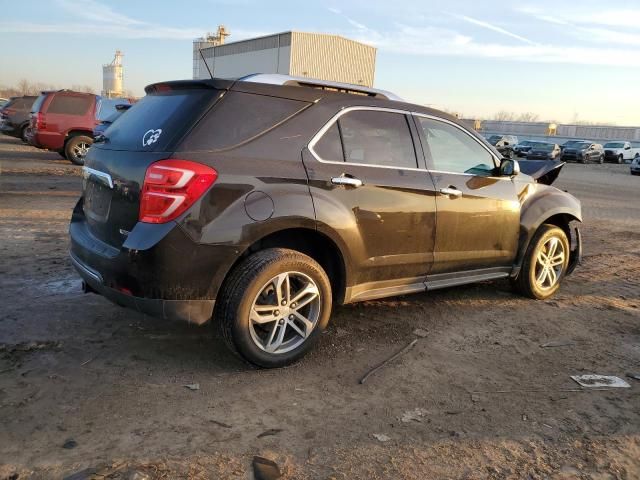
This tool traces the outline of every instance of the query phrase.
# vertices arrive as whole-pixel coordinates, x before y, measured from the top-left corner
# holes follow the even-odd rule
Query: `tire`
[[[622,154],[620,154],[617,159],[617,163],[620,164],[622,164],[624,162],[624,158]]]
[[[23,143],[28,143],[27,133],[28,131],[28,125],[24,125],[20,130],[20,139],[21,139]]]
[[[329,279],[320,265],[308,256],[293,250],[274,248],[260,251],[251,255],[233,269],[223,286],[216,305],[215,320],[228,347],[246,361],[263,368],[276,368],[288,365],[298,360],[312,348],[328,324],[332,305],[332,294]],[[290,301],[305,288],[310,292],[299,301],[309,300],[298,310],[287,305],[285,291],[290,291]],[[275,290],[277,281],[289,288],[281,290],[280,301]],[[308,323],[303,323],[292,312],[296,312],[306,318]],[[261,316],[254,309],[254,305],[261,307]],[[280,280],[289,277],[289,282]],[[256,322],[262,316],[264,320]]]
[[[603,164],[604,162],[604,155],[600,155],[598,161],[599,164]]]
[[[526,252],[522,268],[514,283],[516,290],[523,295],[535,299],[545,299],[550,297],[558,290],[567,270],[570,252],[570,245],[566,234],[561,228],[548,224],[543,224],[535,234]],[[549,274],[545,274],[540,283],[539,278],[543,275],[542,266],[538,259],[541,252],[545,258],[545,249],[552,245],[553,239],[556,239],[556,249],[562,247],[562,261],[555,266]],[[560,254],[556,253],[554,258],[558,258]]]
[[[84,159],[89,148],[93,142],[93,138],[83,135],[77,135],[71,137],[66,141],[64,150],[66,159],[77,165],[84,165]]]

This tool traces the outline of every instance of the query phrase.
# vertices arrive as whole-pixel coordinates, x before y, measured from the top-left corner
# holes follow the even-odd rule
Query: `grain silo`
[[[103,65],[103,88],[102,95],[108,98],[123,96],[124,92],[123,83],[123,69],[122,60],[123,54],[120,50],[116,50],[114,58],[110,64]]]
[[[375,70],[376,48],[341,36],[328,34],[289,31],[271,35],[224,44],[224,38],[211,38],[211,43],[200,43],[203,39],[194,40],[193,71],[193,79],[209,78],[209,69],[216,78],[235,78],[254,73],[274,73],[361,85],[369,87],[373,86]],[[213,43],[222,40],[219,44]]]

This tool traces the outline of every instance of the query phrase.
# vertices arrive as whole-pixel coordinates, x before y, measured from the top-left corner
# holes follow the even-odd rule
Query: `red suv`
[[[116,103],[129,103],[128,99],[103,99],[99,96],[92,94],[64,90],[43,92],[33,104],[28,139],[29,143],[37,147],[56,151],[72,162],[79,165],[84,164],[84,158],[93,141],[93,130],[103,116],[111,113]]]

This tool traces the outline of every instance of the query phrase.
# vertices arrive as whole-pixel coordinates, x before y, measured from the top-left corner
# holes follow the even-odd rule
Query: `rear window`
[[[276,97],[239,92],[229,92],[196,127],[182,145],[181,150],[189,151],[208,150],[220,150],[230,148],[253,138],[284,121],[307,106],[306,102]]]
[[[167,151],[172,149],[173,142],[181,138],[184,134],[220,94],[220,91],[212,89],[190,89],[188,90],[173,90],[148,94],[135,104],[116,122],[105,131],[105,136],[108,140],[102,148],[117,150],[142,151]]]
[[[82,96],[62,94],[56,94],[49,105],[46,114],[83,115],[87,113],[93,102],[94,97],[90,96]]]

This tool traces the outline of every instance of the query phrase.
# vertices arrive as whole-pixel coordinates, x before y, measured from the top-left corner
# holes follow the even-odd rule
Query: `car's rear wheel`
[[[296,361],[311,349],[328,323],[332,304],[331,286],[328,277],[320,265],[311,258],[296,251],[285,249],[267,249],[249,256],[233,270],[224,285],[217,301],[215,317],[221,329],[223,337],[230,348],[250,363],[266,368],[282,367]]]
[[[524,295],[536,299],[545,299],[553,295],[558,289],[568,267],[570,252],[569,242],[566,234],[561,228],[548,224],[543,224],[535,234],[527,250],[521,271],[514,283],[517,290]]]
[[[28,137],[27,139],[28,129],[28,125],[24,125],[21,129],[20,132],[20,136],[21,140],[25,143],[28,143]]]
[[[84,165],[84,161],[87,153],[94,139],[84,135],[76,135],[67,140],[64,151],[65,151],[65,155],[68,160],[77,165]]]

